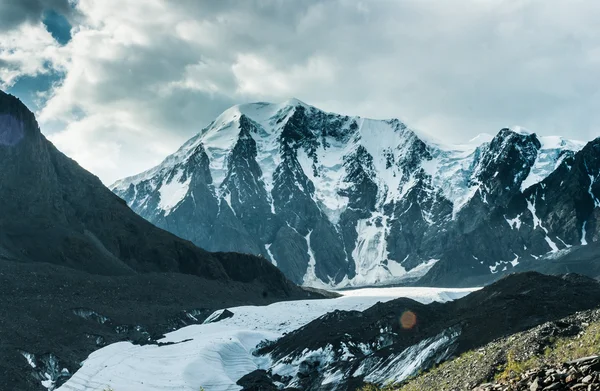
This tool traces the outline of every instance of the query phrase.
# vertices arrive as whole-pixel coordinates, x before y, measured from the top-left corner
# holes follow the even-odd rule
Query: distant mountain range
[[[279,267],[295,283],[320,287],[340,287],[415,282],[436,285],[470,285],[489,282],[506,273],[521,270],[542,270],[550,265],[559,272],[577,271],[600,275],[598,267],[568,255],[582,251],[596,255],[600,198],[600,138],[586,143],[555,137],[541,137],[518,128],[503,128],[495,136],[481,135],[464,145],[444,145],[410,128],[398,120],[374,120],[328,113],[294,99],[279,104],[261,103],[232,106],[160,164],[144,173],[118,181],[109,187],[135,211],[154,224],[211,251],[232,251],[260,255]]]

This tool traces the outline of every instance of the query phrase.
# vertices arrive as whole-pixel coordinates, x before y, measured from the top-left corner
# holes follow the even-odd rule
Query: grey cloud
[[[134,1],[96,2],[106,17],[105,24],[93,23],[85,35],[75,31],[72,46],[93,47],[92,51],[73,51],[63,86],[56,89],[43,113],[52,118],[80,105],[87,116],[104,118],[115,127],[114,133],[86,122],[86,138],[119,143],[121,152],[113,167],[99,173],[106,182],[136,172],[132,167],[148,166],[165,156],[134,143],[147,138],[175,149],[178,143],[195,133],[231,104],[261,100],[281,101],[294,96],[326,110],[378,118],[399,117],[409,124],[448,141],[462,142],[482,132],[493,133],[502,127],[518,124],[542,134],[556,134],[585,140],[599,135],[600,75],[600,3],[594,0],[577,0],[568,4],[561,0],[482,1],[468,0],[460,2],[409,0],[351,1],[341,0],[315,1],[251,0],[243,1],[164,1],[161,8],[146,10],[141,20]],[[114,19],[131,31],[115,40],[110,38],[115,32],[106,27]],[[115,112],[130,122],[121,126]],[[120,41],[131,36],[140,38],[124,44]],[[94,14],[80,16],[83,24]],[[85,12],[96,12],[89,4]],[[76,148],[87,148],[83,143]]]
[[[0,60],[0,70],[1,68],[5,68],[7,69],[13,65],[8,62],[8,61],[1,59]]]
[[[68,0],[7,0],[0,3],[0,32],[12,29],[26,22],[33,23],[41,21],[44,11],[52,9],[68,18],[75,14],[74,8],[70,5]]]

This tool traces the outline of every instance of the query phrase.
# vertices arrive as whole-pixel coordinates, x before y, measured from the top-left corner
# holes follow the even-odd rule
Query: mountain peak
[[[28,134],[32,135],[40,132],[33,113],[28,109],[22,101],[15,96],[6,93],[0,90],[0,146],[14,146],[20,143]]]
[[[302,101],[296,98],[293,97],[281,103],[283,104],[281,105],[288,106],[294,106],[292,107],[300,106],[309,107],[309,105]]]
[[[307,108],[313,107],[306,103],[294,97],[288,99],[281,102],[269,102],[263,101],[244,103],[235,105],[225,110],[221,115],[232,112],[233,113],[241,113],[246,114],[250,117],[261,111],[274,112],[282,109],[289,108],[294,108],[300,106]]]
[[[34,115],[19,98],[13,95],[0,90],[0,114],[8,113],[16,111],[20,111],[25,112],[31,115]]]
[[[515,133],[522,135],[529,135],[534,134],[534,133],[521,126],[516,125],[508,128],[507,129]]]

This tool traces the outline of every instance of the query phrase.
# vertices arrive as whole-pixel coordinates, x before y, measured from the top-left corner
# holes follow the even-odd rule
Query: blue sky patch
[[[45,12],[42,20],[47,29],[56,41],[62,45],[67,44],[71,39],[71,25],[65,17],[61,14],[51,9]]]
[[[19,97],[32,111],[37,111],[43,107],[46,99],[38,96],[38,93],[50,90],[54,84],[58,82],[64,77],[64,73],[53,70],[46,66],[47,71],[49,72],[35,76],[22,76],[10,87],[5,91]]]

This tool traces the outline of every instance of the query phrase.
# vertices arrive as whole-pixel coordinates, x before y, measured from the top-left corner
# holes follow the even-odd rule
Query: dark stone
[[[204,323],[216,323],[234,316],[234,313],[228,310],[229,309],[225,309],[221,311],[219,315],[211,319],[207,319]]]

